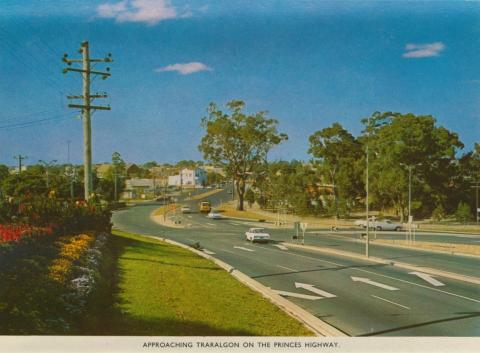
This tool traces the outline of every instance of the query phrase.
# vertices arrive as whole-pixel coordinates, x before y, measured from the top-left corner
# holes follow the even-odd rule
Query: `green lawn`
[[[101,318],[87,334],[128,335],[158,335],[162,336],[189,335],[230,335],[297,336],[313,335],[304,326],[283,312],[260,295],[243,285],[213,263],[184,249],[152,239],[119,231],[115,231],[112,237],[112,245],[116,260],[116,281],[113,302],[113,310],[105,310]]]

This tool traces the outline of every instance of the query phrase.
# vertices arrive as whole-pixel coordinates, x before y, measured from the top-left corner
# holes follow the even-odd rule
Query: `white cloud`
[[[445,49],[445,45],[441,42],[433,42],[435,43],[419,44],[408,44],[404,47],[406,52],[402,55],[405,58],[420,58],[437,56]]]
[[[188,63],[178,63],[155,69],[155,72],[170,72],[174,71],[180,73],[181,75],[185,75],[192,74],[197,72],[206,71],[212,71],[213,69],[202,63],[198,62],[192,62]]]
[[[97,7],[97,16],[105,18],[113,18],[118,22],[143,22],[150,25],[154,25],[161,21],[185,16],[178,14],[174,6],[172,5],[170,0],[123,0],[116,3],[108,3],[102,4]]]

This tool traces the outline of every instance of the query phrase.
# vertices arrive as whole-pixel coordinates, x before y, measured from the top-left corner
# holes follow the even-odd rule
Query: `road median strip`
[[[397,267],[414,271],[419,271],[433,275],[466,282],[474,284],[480,284],[480,278],[476,277],[468,276],[432,268],[414,265],[402,262],[394,261],[376,257],[369,257],[367,258],[363,255],[345,251],[321,248],[316,246],[295,244],[289,242],[285,242],[284,245],[288,247],[298,248],[331,254],[343,256],[381,264],[395,266]]]

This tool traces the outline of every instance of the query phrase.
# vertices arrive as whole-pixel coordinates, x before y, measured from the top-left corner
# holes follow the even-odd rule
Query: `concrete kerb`
[[[363,255],[353,253],[344,251],[330,249],[326,249],[314,246],[296,244],[288,242],[284,242],[283,244],[288,247],[300,248],[314,251],[326,253],[348,257],[376,263],[394,266],[410,270],[424,272],[433,275],[435,275],[451,279],[458,280],[474,284],[480,284],[480,278],[477,277],[467,276],[459,274],[426,267],[414,265],[406,263],[375,257],[371,257],[367,258]]]
[[[186,245],[166,238],[147,235],[143,235],[143,236],[165,242],[188,250],[204,258],[214,262],[217,265],[226,271],[242,283],[246,285],[253,290],[260,293],[264,297],[270,301],[289,315],[303,323],[308,328],[318,336],[342,337],[349,336],[341,331],[321,320],[302,308],[282,297],[269,288],[256,281],[230,265],[210,255]]]

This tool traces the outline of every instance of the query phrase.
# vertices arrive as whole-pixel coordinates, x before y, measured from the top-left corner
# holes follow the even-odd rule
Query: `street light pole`
[[[366,183],[365,181],[366,187],[366,256],[368,259],[369,255],[369,227],[370,229],[369,222],[369,147],[368,143],[369,131],[367,131],[366,155]],[[370,126],[370,116],[368,119],[368,125],[367,130]]]
[[[48,163],[42,160],[39,160],[39,163],[43,164],[45,166],[46,172],[46,185],[48,190],[49,188],[49,169],[53,164],[57,162],[57,160],[53,160],[49,162]]]

